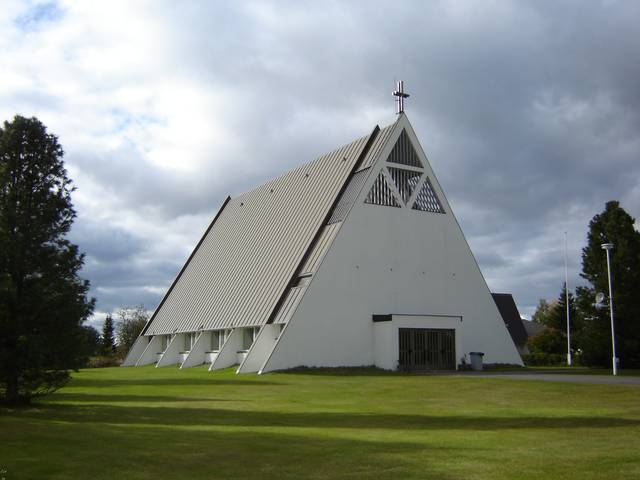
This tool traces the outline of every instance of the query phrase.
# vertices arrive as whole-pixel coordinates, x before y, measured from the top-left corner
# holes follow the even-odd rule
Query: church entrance
[[[449,329],[407,328],[399,328],[399,366],[401,370],[455,370],[455,330]]]

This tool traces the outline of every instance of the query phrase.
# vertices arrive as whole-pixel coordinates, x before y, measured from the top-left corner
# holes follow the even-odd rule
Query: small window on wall
[[[249,350],[258,334],[260,328],[256,327],[251,328],[247,328],[243,330],[243,344],[242,346],[243,350]]]
[[[185,341],[184,350],[187,351],[191,351],[191,350],[195,344],[197,338],[197,334],[194,332],[190,333],[186,333],[185,336]]]
[[[161,338],[160,351],[163,352],[167,349],[168,343],[169,343],[170,335],[162,335]]]
[[[224,333],[220,331],[212,331],[210,335],[211,335],[211,343],[210,347],[211,351],[219,351],[222,346],[224,342]]]

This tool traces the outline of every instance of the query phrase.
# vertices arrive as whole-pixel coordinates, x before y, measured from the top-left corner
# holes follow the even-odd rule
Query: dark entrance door
[[[407,370],[455,370],[455,330],[449,329],[399,328],[399,333],[400,369]]]

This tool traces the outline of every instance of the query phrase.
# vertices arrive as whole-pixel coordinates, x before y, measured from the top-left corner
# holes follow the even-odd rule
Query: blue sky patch
[[[21,30],[29,32],[38,30],[47,24],[53,23],[62,19],[64,15],[64,10],[55,2],[47,2],[33,5],[25,12],[15,19],[15,23]]]

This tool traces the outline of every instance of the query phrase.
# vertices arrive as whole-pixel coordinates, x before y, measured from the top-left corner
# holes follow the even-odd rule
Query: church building
[[[454,370],[469,360],[469,352],[484,352],[484,363],[523,363],[456,218],[404,111],[400,108],[395,122],[384,128],[375,127],[371,133],[234,198],[227,198],[162,300],[126,358],[124,365],[176,365],[183,368],[207,364],[211,371],[237,365],[237,373],[266,372],[301,367],[375,366],[387,370]]]

